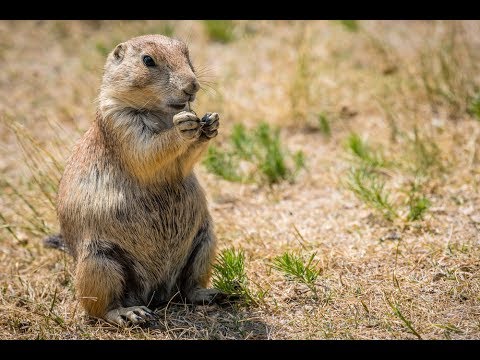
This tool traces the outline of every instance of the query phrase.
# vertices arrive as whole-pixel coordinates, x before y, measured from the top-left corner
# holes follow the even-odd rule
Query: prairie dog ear
[[[113,58],[119,62],[120,62],[123,60],[125,52],[126,46],[124,43],[121,43],[117,45],[113,52]]]

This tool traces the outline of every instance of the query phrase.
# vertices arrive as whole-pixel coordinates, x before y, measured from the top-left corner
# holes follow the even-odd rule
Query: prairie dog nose
[[[183,88],[183,92],[190,96],[195,94],[199,89],[200,87],[198,81],[195,79],[191,80],[191,81],[186,83]]]

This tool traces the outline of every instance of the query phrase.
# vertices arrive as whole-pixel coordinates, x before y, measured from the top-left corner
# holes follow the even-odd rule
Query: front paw
[[[182,137],[189,140],[197,138],[200,134],[200,129],[201,125],[197,115],[191,112],[183,111],[173,116],[173,122],[174,126],[179,132]]]
[[[201,128],[201,132],[200,139],[206,141],[216,136],[217,136],[218,132],[219,122],[219,117],[218,113],[206,113],[202,118],[200,122]]]

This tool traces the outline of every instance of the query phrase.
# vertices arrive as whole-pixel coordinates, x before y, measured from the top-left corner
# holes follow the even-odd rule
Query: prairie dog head
[[[130,108],[140,111],[160,111],[167,114],[175,114],[187,108],[188,102],[194,101],[195,95],[200,87],[190,60],[187,46],[184,42],[161,35],[147,35],[133,38],[125,42],[118,44],[108,56],[105,66],[103,80],[100,92],[100,108],[112,110],[113,109]]]

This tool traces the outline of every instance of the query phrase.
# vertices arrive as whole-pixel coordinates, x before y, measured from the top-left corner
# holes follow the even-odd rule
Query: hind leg
[[[135,324],[142,323],[153,318],[152,312],[144,306],[139,305],[135,306],[123,307],[122,304],[128,277],[122,262],[111,256],[112,252],[110,248],[108,251],[96,251],[78,259],[75,277],[77,294],[81,303],[88,314],[93,317],[102,318],[110,322],[120,326],[126,326],[128,322]]]
[[[189,257],[179,279],[179,285],[181,293],[185,296],[188,302],[196,304],[205,304],[213,302],[220,302],[224,300],[226,295],[218,290],[206,288],[211,272],[211,266],[214,256],[216,239],[210,222],[208,220],[205,225],[199,231],[194,240],[192,249]]]

